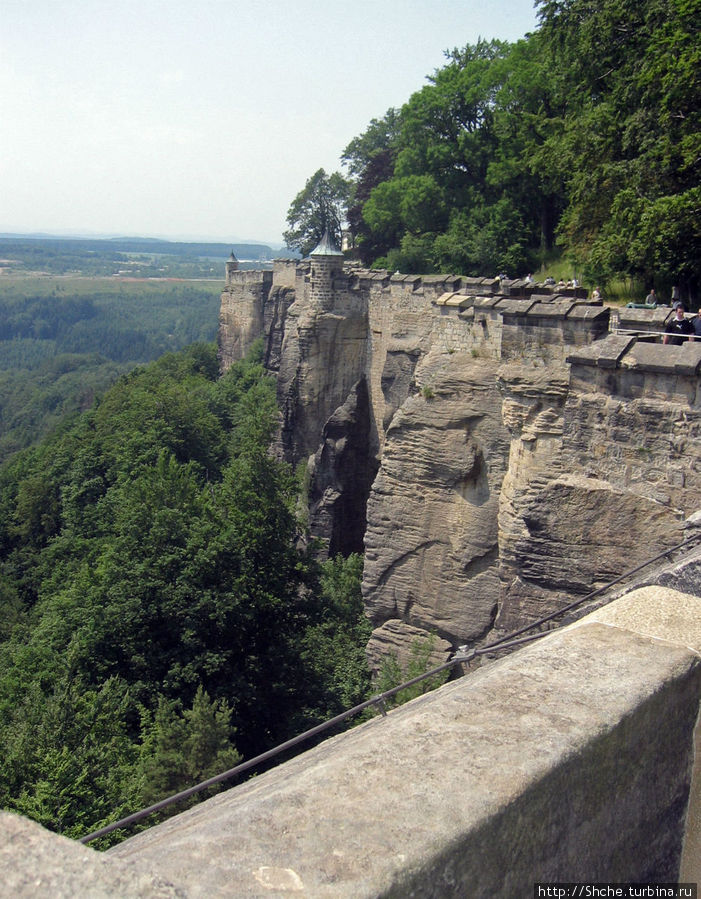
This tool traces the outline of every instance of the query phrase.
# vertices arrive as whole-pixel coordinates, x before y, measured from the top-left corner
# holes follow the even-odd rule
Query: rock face
[[[387,430],[381,464],[368,503],[368,523],[363,587],[368,615],[378,628],[387,620],[397,619],[446,639],[453,645],[477,640],[491,629],[500,597],[497,518],[500,488],[506,469],[509,435],[501,423],[499,394],[495,383],[493,362],[457,352],[452,354],[431,353],[421,365],[420,376],[427,386],[400,406]],[[375,641],[384,639],[381,629],[374,636]]]
[[[501,575],[504,588],[497,625],[502,632],[550,612],[608,582],[684,538],[684,518],[701,504],[698,374],[701,348],[697,343],[676,348],[641,344],[612,335],[582,350],[571,352],[559,379],[552,369],[544,372],[539,384],[521,367],[509,365],[500,370],[504,421],[513,436],[509,468],[502,487],[499,517]],[[646,356],[649,368],[639,363]],[[683,366],[694,374],[682,374]]]
[[[364,373],[367,338],[367,317],[362,310],[349,310],[347,314],[320,312],[313,304],[298,300],[288,309],[278,377],[278,396],[282,414],[281,443],[285,458],[295,465],[315,452],[319,446],[324,425],[339,407],[343,405]]]
[[[308,462],[308,497],[310,528],[315,535],[323,540],[329,557],[363,552],[363,542],[367,523],[366,512],[367,498],[377,470],[377,463],[370,451],[370,414],[368,390],[365,378],[361,378],[354,386],[345,402],[329,417],[322,431],[322,443]]]
[[[258,336],[265,338],[267,367],[277,374],[281,425],[278,452],[294,465],[307,464],[310,528],[331,554],[365,550],[363,593],[374,630],[368,652],[373,668],[388,650],[406,658],[412,644],[433,634],[434,656],[440,662],[459,645],[477,643],[554,611],[682,539],[684,518],[701,506],[700,343],[664,347],[609,332],[609,310],[587,302],[580,289],[559,296],[533,284],[441,276],[423,277],[343,269],[337,257],[292,265],[285,263],[253,285],[251,273],[231,272],[222,300],[221,357],[224,368]],[[660,309],[638,311],[637,329],[660,328]]]

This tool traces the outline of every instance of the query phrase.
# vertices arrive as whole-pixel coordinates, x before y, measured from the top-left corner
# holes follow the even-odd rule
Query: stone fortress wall
[[[229,272],[222,298],[219,341],[222,367],[243,356],[255,337],[264,337],[267,365],[277,376],[281,422],[279,452],[293,464],[307,463],[311,529],[333,552],[365,551],[364,598],[374,629],[368,653],[374,667],[388,650],[404,659],[417,639],[431,638],[436,662],[460,645],[478,643],[553,610],[678,541],[686,517],[701,506],[700,395],[701,342],[668,347],[609,330],[610,308],[588,301],[581,287],[560,293],[530,282],[366,271],[336,256],[312,257],[299,263],[276,263],[272,273]],[[659,327],[671,310],[620,310],[640,328]]]

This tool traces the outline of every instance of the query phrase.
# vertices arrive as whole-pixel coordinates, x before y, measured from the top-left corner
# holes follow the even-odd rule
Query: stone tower
[[[342,273],[343,262],[344,256],[332,239],[327,228],[322,239],[315,249],[310,254],[311,263],[310,282],[310,299],[322,310],[329,311],[333,304],[333,294],[334,278]]]
[[[226,263],[226,284],[230,285],[232,281],[232,277],[233,273],[237,271],[240,266],[232,248],[230,256]]]

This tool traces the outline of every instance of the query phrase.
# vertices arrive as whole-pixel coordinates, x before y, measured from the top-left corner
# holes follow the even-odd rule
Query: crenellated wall
[[[311,530],[333,552],[365,551],[363,593],[374,630],[368,654],[374,668],[388,650],[405,659],[417,638],[433,636],[435,658],[445,657],[455,646],[475,643],[559,607],[677,540],[684,517],[701,506],[698,385],[701,345],[664,346],[609,332],[610,308],[588,302],[581,288],[557,293],[541,285],[445,275],[419,276],[366,271],[333,258],[275,265],[273,273],[232,273],[222,298],[221,366],[242,355],[256,336],[265,337],[267,367],[277,374],[281,424],[278,451],[293,464],[307,463]],[[617,310],[617,319],[628,327],[659,330],[670,310]]]

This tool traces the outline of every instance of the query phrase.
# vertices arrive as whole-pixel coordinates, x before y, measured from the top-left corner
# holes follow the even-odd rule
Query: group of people
[[[555,287],[559,290],[563,290],[567,288],[575,288],[580,286],[580,282],[576,276],[566,281],[562,277],[557,283],[553,277],[549,276],[544,279],[543,284],[550,287]],[[533,275],[530,272],[525,279],[528,283],[534,283]]]
[[[674,315],[667,324],[665,328],[665,334],[663,340],[664,344],[678,345],[682,345],[685,340],[701,339],[701,317],[697,316],[692,319],[686,318],[684,304],[679,300],[673,301],[673,309]]]

